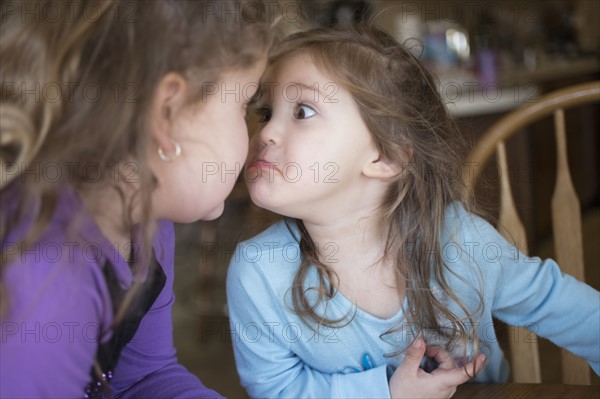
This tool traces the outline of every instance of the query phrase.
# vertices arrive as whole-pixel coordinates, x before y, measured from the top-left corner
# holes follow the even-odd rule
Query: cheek
[[[242,150],[244,157],[246,156],[249,150],[250,145],[247,127],[245,123],[246,122],[243,122],[240,128],[240,133],[238,139],[239,146]]]
[[[259,147],[259,133],[257,132],[253,134],[249,141],[248,158],[248,160],[252,160],[258,155]]]
[[[248,129],[244,118],[236,118],[235,123],[231,127],[232,132],[230,145],[238,150],[243,153],[244,159],[248,152],[249,144]]]

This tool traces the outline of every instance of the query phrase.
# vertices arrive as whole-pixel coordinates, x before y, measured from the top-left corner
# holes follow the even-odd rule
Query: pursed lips
[[[282,173],[278,167],[278,163],[270,162],[263,159],[257,159],[259,160],[252,161],[248,163],[246,167],[249,168],[254,167],[263,170],[273,170],[280,174]]]

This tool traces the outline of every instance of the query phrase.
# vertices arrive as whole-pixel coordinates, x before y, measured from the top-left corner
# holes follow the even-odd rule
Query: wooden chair
[[[554,245],[556,259],[563,271],[579,279],[584,280],[583,248],[582,241],[580,204],[573,186],[567,161],[566,138],[564,110],[576,106],[600,101],[600,80],[559,90],[539,98],[536,102],[513,111],[494,124],[481,138],[470,153],[463,175],[463,181],[473,194],[476,181],[489,158],[496,153],[500,179],[500,197],[499,226],[503,227],[505,237],[516,245],[527,242],[525,230],[517,212],[510,187],[505,141],[526,126],[547,116],[554,115],[555,132],[557,151],[557,174],[551,205]],[[524,342],[522,338],[510,342],[511,361],[514,382],[541,383],[541,374],[537,342]],[[564,384],[590,384],[590,376],[587,362],[562,349],[562,376]],[[512,330],[511,334],[521,337],[528,336],[522,331]]]

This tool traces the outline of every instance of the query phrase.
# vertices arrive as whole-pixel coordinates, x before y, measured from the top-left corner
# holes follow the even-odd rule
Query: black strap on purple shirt
[[[92,380],[85,390],[85,399],[103,399],[111,397],[109,384],[123,348],[129,343],[134,336],[143,318],[150,309],[166,284],[166,275],[153,254],[150,267],[151,277],[142,284],[134,301],[121,322],[115,327],[111,339],[105,343],[99,344],[96,356],[97,365],[101,368],[100,372],[96,372],[93,366],[91,372]],[[112,264],[107,261],[102,269],[112,302],[113,315],[115,316],[128,290],[121,288]]]

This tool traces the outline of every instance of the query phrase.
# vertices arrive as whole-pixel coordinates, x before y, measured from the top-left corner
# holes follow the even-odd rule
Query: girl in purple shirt
[[[219,397],[177,362],[172,335],[174,236],[172,223],[214,219],[223,212],[224,200],[232,188],[248,151],[244,108],[256,90],[270,42],[268,14],[260,1],[68,1],[60,2],[7,2],[2,4],[0,129],[1,201],[0,237],[2,248],[0,268],[0,397],[105,397],[184,398]]]

